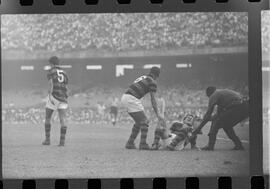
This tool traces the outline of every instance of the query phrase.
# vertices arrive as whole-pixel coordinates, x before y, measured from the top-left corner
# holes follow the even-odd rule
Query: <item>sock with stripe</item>
[[[45,123],[45,137],[46,141],[50,141],[50,134],[51,128],[51,124]]]
[[[129,144],[133,144],[139,133],[140,129],[139,125],[135,124],[133,125],[135,126],[133,126],[131,134],[128,141]]]
[[[141,137],[140,144],[146,144],[147,135],[148,131],[148,125],[147,124],[143,124],[143,126],[142,124],[140,128],[141,132]]]
[[[66,126],[62,126],[60,130],[60,145],[64,145],[65,141],[65,137],[67,128]]]
[[[160,140],[160,138],[163,138],[161,137],[163,134],[163,130],[158,128],[155,130],[154,140],[153,144],[158,144]]]

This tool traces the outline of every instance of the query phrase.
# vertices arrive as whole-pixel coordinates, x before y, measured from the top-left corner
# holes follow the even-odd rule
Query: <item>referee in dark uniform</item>
[[[216,137],[218,132],[221,127],[230,139],[234,142],[235,146],[232,150],[244,150],[242,143],[238,136],[235,133],[233,127],[242,121],[249,117],[249,102],[247,98],[243,98],[240,94],[232,90],[226,89],[217,89],[211,86],[206,89],[206,94],[209,98],[208,109],[202,121],[198,127],[193,133],[194,136],[197,135],[208,121],[212,121],[211,127],[208,135],[209,139],[208,145],[202,148],[202,150],[214,150],[214,146],[216,141]],[[215,106],[217,106],[217,113],[212,116],[213,111]]]

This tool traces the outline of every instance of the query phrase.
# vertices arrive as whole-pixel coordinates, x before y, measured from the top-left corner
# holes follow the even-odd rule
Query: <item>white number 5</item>
[[[64,77],[63,70],[57,70],[58,80],[60,83],[64,82]]]

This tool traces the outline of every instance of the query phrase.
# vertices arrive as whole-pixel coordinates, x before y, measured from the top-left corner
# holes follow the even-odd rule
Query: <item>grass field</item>
[[[69,125],[66,138],[66,147],[58,147],[60,127],[57,123],[52,126],[50,146],[42,146],[41,143],[44,138],[44,126],[31,124],[27,125],[8,125],[3,123],[2,127],[3,139],[3,178],[86,178],[109,177],[113,178],[118,177],[171,177],[224,175],[231,176],[249,175],[249,161],[248,126],[241,127],[237,125],[236,130],[237,134],[244,140],[245,151],[230,151],[233,146],[232,142],[228,140],[223,131],[219,133],[215,151],[198,151],[187,149],[183,151],[152,151],[126,150],[124,146],[129,136],[131,129],[131,125],[118,125],[114,127],[110,125]],[[204,131],[204,135],[199,135],[197,142],[199,146],[204,146],[208,139],[207,135],[209,127],[205,127]],[[148,143],[151,144],[153,140],[154,125],[149,128]]]

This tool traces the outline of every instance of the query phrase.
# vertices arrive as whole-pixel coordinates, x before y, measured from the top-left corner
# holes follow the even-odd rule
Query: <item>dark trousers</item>
[[[209,143],[208,145],[213,148],[215,144],[217,134],[220,128],[222,128],[225,132],[228,137],[229,138],[233,141],[236,146],[242,146],[242,144],[240,140],[237,135],[236,135],[233,127],[242,121],[249,117],[249,105],[248,101],[244,101],[242,104],[236,105],[233,106],[225,110],[218,113],[218,114],[213,121],[212,119],[212,123],[209,134]]]

